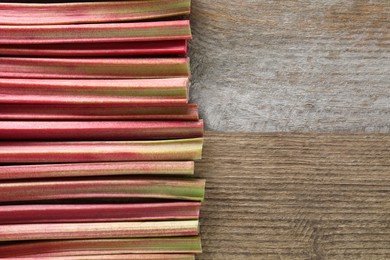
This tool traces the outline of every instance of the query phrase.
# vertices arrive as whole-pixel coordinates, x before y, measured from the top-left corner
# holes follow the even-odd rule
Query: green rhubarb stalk
[[[0,166],[0,180],[21,179],[74,177],[110,176],[121,175],[190,175],[194,174],[194,161],[179,161],[173,162],[165,161],[150,161],[146,162],[130,162],[86,163],[62,164],[45,164],[23,165]]]
[[[11,205],[4,205],[0,207],[0,222],[2,225],[7,224],[21,224],[44,223],[63,223],[86,222],[103,222],[126,221],[155,220],[176,220],[199,219],[200,202],[168,202],[166,203],[147,203],[125,204],[57,204]]]
[[[105,104],[109,105],[114,104],[132,104],[136,105],[147,104],[145,105],[183,104],[187,103],[188,82],[188,78],[154,79],[139,79],[141,80],[129,79],[98,80],[92,79],[75,80],[53,79],[40,79],[0,78],[0,103],[20,104],[24,103],[29,104]]]
[[[203,138],[194,138],[192,139],[184,139],[157,141],[118,141],[114,142],[106,141],[84,142],[4,142],[0,143],[0,164],[23,163],[87,162],[118,161],[158,161],[165,160],[169,161],[182,160],[196,160],[201,158]]]
[[[20,257],[55,257],[78,256],[106,255],[133,254],[164,254],[169,253],[184,254],[193,254],[201,252],[201,242],[199,237],[174,237],[172,238],[154,238],[110,239],[67,240],[37,241],[22,242],[0,245],[1,256],[9,258]]]
[[[67,58],[69,59],[28,58],[0,57],[0,78],[27,78],[50,79],[120,79],[163,78],[181,78],[189,76],[189,66],[187,58],[138,58],[126,59],[122,58],[114,59],[75,59]]]
[[[104,42],[108,43],[115,42],[144,41],[187,40],[191,38],[190,24],[188,20],[177,20],[175,21],[141,22],[133,23],[113,23],[91,24],[63,25],[12,26],[6,25],[0,25],[0,44],[38,44],[61,43],[93,43]]]
[[[141,178],[110,177],[112,178],[65,179],[43,180],[29,180],[0,182],[0,202],[13,202],[45,200],[72,199],[97,199],[105,198],[109,199],[113,198],[130,199],[136,198],[145,199],[168,199],[183,200],[202,201],[204,197],[205,183],[204,179],[183,178],[179,179],[165,178]]]
[[[193,236],[198,235],[198,220],[188,220],[184,221],[161,221],[155,222],[151,221],[147,222],[115,222],[93,223],[81,223],[39,224],[25,224],[1,225],[0,241],[12,241],[35,240],[51,240],[74,239],[112,238],[126,238],[149,237],[161,237],[184,236]]]
[[[182,15],[190,14],[190,0],[165,0],[143,1],[137,1],[88,2],[72,3],[39,4],[9,3],[0,3],[0,24],[18,25],[59,24],[92,23],[134,21],[150,19],[154,19]]]

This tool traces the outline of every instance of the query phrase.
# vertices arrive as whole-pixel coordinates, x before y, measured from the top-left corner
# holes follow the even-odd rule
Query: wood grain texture
[[[206,136],[204,151],[204,159],[196,164],[197,175],[207,178],[206,198],[201,210],[201,228],[204,252],[197,259],[235,260],[269,259],[390,259],[390,135],[345,134],[221,134],[208,132]]]
[[[191,18],[194,38],[190,45],[190,53],[192,69],[192,102],[198,103],[207,128],[211,130],[228,131],[260,131],[264,132],[285,131],[341,131],[390,132],[390,1],[386,0],[325,0],[302,1],[298,0],[275,1],[269,0],[234,0],[227,2],[223,0],[193,0]]]

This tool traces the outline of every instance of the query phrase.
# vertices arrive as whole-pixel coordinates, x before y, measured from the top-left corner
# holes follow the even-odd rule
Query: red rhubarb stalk
[[[0,207],[0,222],[2,225],[7,224],[21,224],[44,223],[62,223],[85,222],[105,222],[128,221],[153,220],[187,220],[199,218],[199,213],[200,203],[196,202],[174,202],[170,203],[157,203],[135,204],[61,204],[55,205],[51,204],[35,205],[6,205]],[[1,247],[0,252],[2,252]]]
[[[1,241],[44,240],[79,239],[108,238],[126,238],[149,237],[161,237],[184,236],[193,236],[198,235],[198,220],[187,220],[185,221],[159,221],[155,222],[151,221],[147,222],[114,222],[92,223],[86,223],[34,224],[25,224],[1,225],[0,240]]]
[[[0,45],[0,54],[5,55],[20,56],[24,57],[28,56],[35,57],[95,57],[102,56],[106,57],[113,56],[141,56],[164,55],[185,55],[187,52],[187,40],[173,40],[171,41],[157,41],[135,42],[121,42],[99,43],[48,44],[13,45]]]
[[[107,255],[122,254],[147,254],[170,253],[201,253],[201,245],[199,237],[175,237],[173,238],[143,238],[121,239],[100,239],[78,240],[65,240],[45,241],[23,242],[19,242],[6,245],[0,246],[1,257],[39,257],[54,257],[77,256]]]
[[[150,41],[183,40],[191,39],[190,24],[188,20],[178,20],[174,21],[143,22],[133,23],[113,23],[91,24],[63,25],[14,26],[0,25],[0,44],[37,44],[60,43],[85,43],[108,42]]]
[[[184,178],[180,179],[160,178],[128,179],[130,178],[106,178],[90,179],[62,179],[35,181],[22,181],[0,182],[0,202],[11,202],[41,200],[52,200],[65,199],[120,198],[127,199],[135,198],[168,199],[202,201],[204,196],[205,182],[203,179]]]
[[[189,73],[188,60],[185,58],[158,58],[128,59],[64,59],[32,58],[16,58],[4,57],[0,59],[0,78],[11,78],[70,79],[106,79],[161,78],[188,77]]]
[[[87,163],[65,164],[45,164],[1,166],[0,169],[0,180],[19,179],[42,178],[78,177],[106,176],[123,175],[190,175],[194,174],[194,161],[171,162],[155,161],[151,161],[149,162],[120,162],[98,163]]]
[[[130,79],[110,80],[76,79],[72,80],[56,79],[20,79],[0,78],[0,103],[21,104],[102,104],[111,105],[115,104],[120,105],[132,105],[136,106],[143,105],[162,105],[183,104],[187,103],[188,78],[154,79]]]
[[[124,161],[147,161],[176,160],[196,160],[201,158],[203,138],[194,138],[192,139],[184,139],[157,141],[122,141],[112,142],[106,141],[84,142],[4,142],[0,143],[0,163],[33,163],[78,162]]]
[[[0,3],[0,24],[18,25],[23,24],[29,25],[48,24],[63,24],[86,23],[120,22],[125,21],[133,21],[149,19],[153,19],[183,15],[190,13],[190,0],[167,0],[141,1],[126,1],[70,3],[42,4],[4,3]]]
[[[83,256],[78,256],[56,257],[45,257],[37,256],[38,257],[30,256],[32,257],[11,258],[14,260],[94,260],[98,259],[105,260],[195,260],[195,256],[192,254],[121,254],[117,255],[105,255]]]
[[[0,120],[81,120],[85,121],[104,120],[183,120],[198,121],[198,110],[196,104],[189,104],[164,106],[158,105],[141,105],[137,106],[125,105],[112,105],[108,106],[104,104],[69,104],[61,105],[39,104],[4,104],[0,103]]]
[[[77,140],[81,141],[98,140],[137,140],[168,139],[194,138],[203,136],[203,120],[198,121],[134,121],[130,122],[126,121],[50,121],[0,121],[0,140],[10,141],[11,140],[47,140],[51,141],[60,140]]]

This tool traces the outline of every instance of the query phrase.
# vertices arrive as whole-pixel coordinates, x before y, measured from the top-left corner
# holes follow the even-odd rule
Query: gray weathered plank
[[[291,0],[283,1],[261,0],[226,1],[222,0],[193,0],[191,17],[194,38],[191,44],[192,74],[192,101],[199,103],[202,115],[205,120],[208,129],[226,131],[347,131],[390,132],[390,1],[386,0],[365,1],[361,0],[317,0],[307,1]]]
[[[196,164],[197,175],[207,178],[206,197],[201,212],[201,229],[204,253],[198,256],[198,259],[212,260],[290,259],[390,259],[390,135],[306,134],[217,134],[209,132],[205,136],[204,159]]]

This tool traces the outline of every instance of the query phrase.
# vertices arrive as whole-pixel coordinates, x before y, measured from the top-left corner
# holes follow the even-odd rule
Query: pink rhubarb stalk
[[[125,105],[110,105],[108,106],[104,104],[66,104],[62,105],[38,104],[6,104],[0,103],[0,120],[81,120],[85,121],[104,120],[181,120],[198,121],[198,110],[196,104],[192,104],[172,105],[168,106],[164,105],[141,105],[137,106]]]
[[[18,79],[0,78],[0,103],[21,104],[102,104],[110,105],[114,104],[121,105],[162,105],[183,104],[187,103],[188,82],[188,78],[154,79],[128,79],[110,80],[76,79],[72,80],[56,79]]]
[[[0,44],[37,44],[60,43],[85,43],[108,42],[150,41],[183,40],[191,39],[190,24],[188,20],[178,20],[174,21],[143,22],[133,23],[113,23],[91,24],[63,25],[49,25],[27,26],[16,26],[0,25]]]
[[[184,178],[180,179],[162,178],[146,178],[142,179],[116,178],[106,178],[90,179],[62,179],[34,181],[16,181],[0,182],[0,202],[11,202],[41,200],[75,199],[116,198],[130,199],[134,198],[159,199],[168,199],[202,201],[204,196],[205,182],[203,179]]]
[[[63,24],[90,23],[119,22],[162,18],[190,14],[190,0],[166,0],[144,1],[137,1],[88,2],[72,3],[39,4],[9,3],[0,3],[0,24],[16,25]]]
[[[203,120],[198,121],[134,121],[130,122],[126,121],[37,121],[0,121],[0,140],[6,141],[15,140],[36,140],[40,141],[44,140],[53,141],[57,140],[84,141],[98,140],[101,141],[105,140],[109,141],[116,140],[138,140],[169,139],[194,138],[203,136]]]
[[[161,237],[184,236],[194,236],[198,235],[198,220],[186,220],[184,221],[159,221],[155,222],[151,221],[147,222],[114,222],[92,223],[86,223],[34,224],[25,224],[1,225],[0,241],[12,241],[35,240],[50,240],[73,239],[113,238],[126,238],[149,237]]]
[[[113,59],[66,59],[30,58],[18,58],[4,57],[0,59],[0,78],[13,78],[66,79],[115,79],[154,78],[162,78],[189,77],[189,68],[187,58],[167,58]]]
[[[173,253],[191,253],[193,254],[201,252],[201,243],[199,237],[175,237],[171,238],[143,238],[121,239],[99,239],[77,240],[63,240],[45,241],[19,242],[0,246],[1,257],[39,257],[54,257],[77,256],[107,255],[126,254],[150,254]]]
[[[90,57],[131,56],[174,55],[183,55],[187,54],[187,40],[173,40],[171,41],[157,41],[135,42],[121,42],[97,43],[49,44],[13,45],[15,44],[7,45],[0,45],[0,54],[4,55],[28,57],[28,56],[35,57]]]
[[[0,207],[0,221],[1,225],[10,224],[54,223],[94,222],[138,221],[145,220],[190,220],[199,218],[199,213],[200,203],[196,202],[173,202],[171,203],[157,203],[135,204],[61,204],[55,205],[51,204],[35,205],[5,205]],[[2,252],[1,247],[0,252]]]
[[[0,164],[21,163],[33,163],[78,162],[127,161],[147,161],[176,160],[196,160],[201,158],[203,138],[194,138],[192,139],[185,139],[154,141],[120,141],[114,142],[106,141],[84,142],[4,142],[0,143]]]
[[[20,179],[41,178],[81,177],[127,175],[190,175],[194,174],[194,161],[188,161],[166,162],[160,161],[151,161],[147,162],[120,162],[98,163],[87,163],[65,164],[45,164],[23,165],[1,166],[0,169],[0,180]]]
[[[23,257],[11,258],[14,260],[97,260],[95,259],[104,260],[195,260],[195,256],[192,254],[120,254],[118,255],[105,255],[83,256],[78,256],[56,257],[43,257],[39,256],[35,257],[33,256],[27,257]]]

